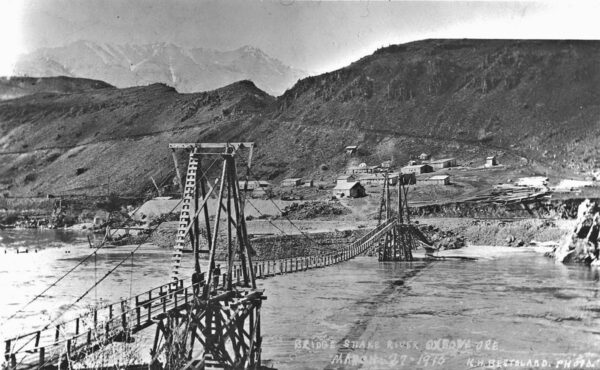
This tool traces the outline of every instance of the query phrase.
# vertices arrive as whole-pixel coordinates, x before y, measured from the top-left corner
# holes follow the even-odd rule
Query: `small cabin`
[[[458,166],[455,158],[443,158],[445,159],[434,160],[429,162],[429,165],[435,170],[446,168],[454,167]]]
[[[488,156],[486,159],[486,161],[484,167],[488,168],[493,167],[498,165],[497,161],[496,156]]]
[[[419,179],[419,185],[449,185],[450,181],[450,177],[447,175],[437,175],[427,178]]]
[[[239,187],[241,191],[253,191],[256,189],[265,189],[271,187],[271,185],[268,181],[258,180],[252,180],[244,181],[246,180],[243,180],[239,181]]]
[[[281,186],[288,187],[297,187],[303,184],[303,182],[301,178],[287,178],[282,181]]]
[[[338,182],[332,192],[332,195],[337,198],[356,198],[365,196],[366,194],[365,188],[358,182]]]

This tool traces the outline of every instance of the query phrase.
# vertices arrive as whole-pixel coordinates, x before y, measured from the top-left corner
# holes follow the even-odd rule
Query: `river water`
[[[397,369],[542,368],[600,368],[600,289],[598,271],[581,266],[557,265],[538,253],[524,249],[515,249],[514,253],[492,254],[476,261],[453,260],[405,263],[381,263],[371,257],[361,257],[335,266],[258,281],[267,296],[262,312],[263,364],[278,369]],[[10,321],[5,320],[90,252],[84,234],[55,231],[21,230],[3,230],[0,235],[0,276],[3,298],[0,302],[0,337],[6,337],[41,326],[68,308],[70,304],[119,261],[127,261],[71,310],[77,313],[98,302],[113,301],[167,282],[170,268],[170,251],[145,244],[131,259],[132,246],[100,251]],[[16,246],[29,247],[29,253],[15,253]],[[183,269],[192,269],[187,261]]]

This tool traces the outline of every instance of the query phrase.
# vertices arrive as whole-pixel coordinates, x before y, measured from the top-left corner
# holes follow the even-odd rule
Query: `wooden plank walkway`
[[[79,317],[45,329],[31,332],[5,341],[5,358],[9,369],[40,369],[52,365],[56,365],[65,358],[78,359],[113,342],[125,341],[130,336],[154,324],[164,315],[184,310],[194,300],[194,289],[199,289],[207,283],[204,278],[195,287],[188,279],[162,285],[125,300],[99,308]],[[253,261],[253,267],[257,278],[261,279],[283,274],[294,273],[341,263],[363,253],[378,243],[380,239],[396,225],[396,219],[390,219],[346,247],[342,250],[320,255],[273,260]],[[211,291],[215,294],[224,291],[227,273],[215,277],[211,283]],[[234,284],[241,286],[243,279],[241,267],[234,264],[232,271]],[[226,265],[222,270],[228,270]]]

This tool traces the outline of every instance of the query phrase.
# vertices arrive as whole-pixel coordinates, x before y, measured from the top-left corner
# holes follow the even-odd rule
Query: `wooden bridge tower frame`
[[[398,202],[396,210],[396,215],[392,215],[392,205],[390,199],[390,187],[388,174],[386,171],[384,179],[384,183],[382,195],[382,200],[379,213],[379,223],[380,225],[384,210],[387,218],[396,217],[396,223],[394,227],[390,229],[380,241],[378,255],[380,261],[413,261],[412,251],[416,246],[416,242],[413,237],[414,226],[410,225],[410,220],[407,197],[410,183],[410,177],[399,174],[397,184],[397,192]]]
[[[177,175],[183,188],[183,199],[175,248],[172,259],[173,265],[172,276],[173,284],[178,284],[180,263],[189,235],[194,257],[194,272],[192,276],[194,296],[190,303],[173,313],[166,314],[158,317],[153,347],[151,368],[164,369],[248,369],[260,366],[261,345],[260,318],[261,301],[266,299],[262,291],[256,288],[255,273],[252,267],[252,251],[248,239],[243,203],[238,180],[235,158],[241,149],[250,149],[247,160],[249,169],[251,162],[254,143],[207,143],[171,144]],[[219,266],[214,265],[219,242],[219,229],[224,215],[227,233],[226,253],[227,259],[226,271],[222,273]],[[203,158],[215,158],[223,163],[221,175],[211,188],[202,167]],[[175,149],[185,149],[190,151],[186,178],[182,179],[178,167]],[[218,191],[214,221],[210,225],[208,200],[218,186]],[[202,273],[199,260],[200,254],[208,254],[209,268]],[[205,231],[208,248],[202,249],[200,223],[203,217],[205,225]],[[234,273],[238,281],[233,281],[234,268],[239,269]]]

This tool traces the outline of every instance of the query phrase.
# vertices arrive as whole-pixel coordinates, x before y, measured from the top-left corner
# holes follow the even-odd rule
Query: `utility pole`
[[[399,223],[403,223],[403,213],[402,194],[402,174],[399,174],[398,179],[397,189],[398,193],[398,217]]]
[[[390,196],[389,181],[388,172],[386,171],[384,179],[385,183],[386,195],[386,220],[389,220],[391,215]]]

